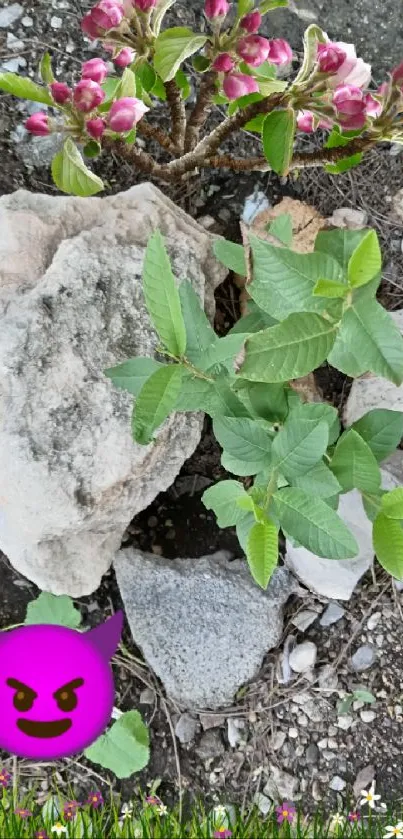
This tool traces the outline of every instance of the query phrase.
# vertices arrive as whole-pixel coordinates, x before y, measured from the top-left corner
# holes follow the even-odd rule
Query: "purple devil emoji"
[[[86,633],[55,625],[32,625],[0,633],[0,748],[19,756],[32,759],[57,759],[78,753],[93,742],[104,730],[110,720],[114,702],[114,684],[110,660],[120,641],[123,622],[123,612],[118,612],[102,624]]]

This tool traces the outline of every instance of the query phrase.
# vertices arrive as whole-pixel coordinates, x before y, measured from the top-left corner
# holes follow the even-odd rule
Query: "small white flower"
[[[133,814],[133,806],[126,803],[124,803],[121,809],[121,814],[123,817],[123,819],[131,818]]]
[[[394,826],[389,825],[385,827],[386,832],[384,835],[384,839],[392,839],[393,837],[397,837],[397,839],[403,839],[403,822],[399,822]]]
[[[51,828],[51,832],[56,834],[58,838],[59,839],[61,839],[60,838],[62,834],[67,834],[67,828],[60,822],[56,822]]]
[[[219,804],[220,805],[215,806],[213,810],[215,816],[220,817],[218,818],[223,818],[227,816],[227,811],[225,807],[223,805]]]
[[[166,805],[162,804],[161,804],[157,806],[157,812],[160,816],[164,816],[168,813],[168,809]]]
[[[342,826],[344,826],[345,822],[345,817],[341,814],[337,812],[337,813],[333,815],[330,821],[330,830],[335,831],[337,827]]]
[[[361,807],[367,804],[371,809],[375,809],[375,802],[382,797],[379,795],[375,795],[375,781],[373,781],[369,790],[362,790],[360,794],[364,797],[362,799],[360,802]]]

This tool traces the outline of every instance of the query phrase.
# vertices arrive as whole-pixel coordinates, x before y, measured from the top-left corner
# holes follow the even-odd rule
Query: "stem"
[[[137,125],[137,131],[143,136],[149,139],[154,139],[163,148],[174,156],[177,150],[171,139],[167,136],[163,130],[157,126],[151,124],[144,119],[142,119]]]
[[[183,153],[186,127],[186,115],[184,103],[182,99],[181,92],[179,87],[174,79],[164,83],[171,116],[171,139],[173,144],[179,153]]]
[[[184,148],[185,152],[192,151],[197,144],[199,138],[200,130],[204,123],[208,114],[215,88],[217,73],[213,72],[208,72],[203,76],[194,108],[191,112],[187,124]]]

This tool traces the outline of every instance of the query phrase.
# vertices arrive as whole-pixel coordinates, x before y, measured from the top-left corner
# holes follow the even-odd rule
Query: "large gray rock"
[[[282,631],[282,606],[297,587],[291,576],[283,567],[275,571],[266,592],[254,583],[245,563],[239,560],[229,562],[223,553],[195,559],[170,560],[129,548],[118,553],[114,564],[118,583],[135,644],[142,650],[146,660],[163,683],[169,695],[184,706],[191,709],[216,708],[230,704],[238,688],[256,675],[265,653],[279,642]]]
[[[157,342],[143,299],[141,275],[145,246],[152,231],[158,226],[164,234],[176,276],[189,279],[212,315],[214,288],[226,275],[212,255],[210,235],[150,184],[143,184],[113,197],[84,199],[35,195],[21,190],[0,200],[0,547],[14,566],[44,590],[78,596],[92,592],[109,566],[130,520],[173,482],[186,458],[194,451],[200,437],[201,417],[183,414],[170,417],[159,432],[156,444],[145,447],[133,444],[130,427],[132,396],[115,388],[102,370],[130,357],[153,355]]]

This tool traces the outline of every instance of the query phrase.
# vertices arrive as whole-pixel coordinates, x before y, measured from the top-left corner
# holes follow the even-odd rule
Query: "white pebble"
[[[21,21],[22,25],[26,28],[28,28],[32,27],[34,23],[33,18],[32,18],[28,16],[24,16]]]
[[[338,717],[337,726],[339,728],[343,730],[348,730],[351,726],[353,723],[353,718],[350,714],[345,714]]]
[[[334,790],[335,791],[339,791],[339,792],[345,789],[346,785],[346,784],[345,780],[341,778],[342,777],[335,775],[331,780],[329,785],[330,789]]]
[[[59,29],[62,27],[63,23],[63,19],[59,17],[55,16],[53,16],[50,21],[50,26],[54,29]]]
[[[316,646],[313,642],[307,641],[296,646],[289,655],[289,663],[292,669],[295,672],[301,673],[309,669],[315,665],[317,654],[317,650]]]
[[[298,730],[294,728],[290,728],[288,731],[288,736],[293,739],[299,738],[298,737]]]
[[[374,721],[376,717],[376,713],[374,711],[367,709],[369,710],[361,710],[360,713],[361,720],[366,723],[370,723]]]
[[[367,622],[367,628],[371,631],[375,629],[379,622],[382,616],[382,612],[374,612],[369,618]]]

